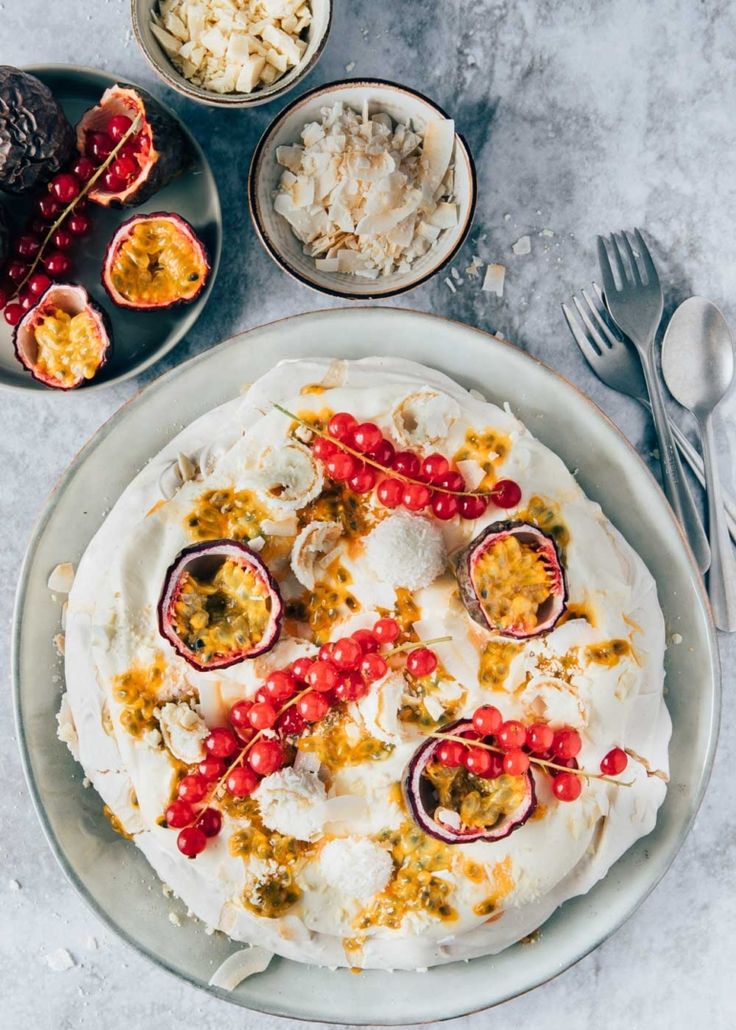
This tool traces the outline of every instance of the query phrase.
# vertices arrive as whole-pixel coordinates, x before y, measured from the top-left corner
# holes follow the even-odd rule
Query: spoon
[[[708,577],[709,594],[716,627],[727,632],[736,632],[736,558],[729,542],[719,474],[716,460],[712,413],[728,390],[734,377],[734,352],[732,335],[722,314],[716,306],[700,297],[692,297],[683,302],[676,310],[667,328],[662,346],[662,371],[666,385],[675,399],[694,414],[699,426],[703,443],[708,509],[708,525],[712,559]]]

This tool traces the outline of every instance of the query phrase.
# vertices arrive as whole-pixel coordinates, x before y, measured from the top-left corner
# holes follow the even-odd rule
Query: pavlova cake
[[[282,362],[239,397],[198,419],[141,471],[113,508],[81,561],[69,598],[66,626],[66,687],[59,727],[116,825],[200,919],[231,937],[301,962],[364,968],[419,968],[499,951],[536,930],[562,901],[588,890],[634,841],[651,830],[666,789],[670,721],[663,699],[664,626],[654,583],[646,567],[560,460],[513,415],[426,367],[377,357],[355,362]]]

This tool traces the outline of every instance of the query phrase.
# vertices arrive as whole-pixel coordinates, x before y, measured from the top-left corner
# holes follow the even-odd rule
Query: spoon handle
[[[704,463],[700,455],[690,442],[687,437],[673,420],[669,420],[671,429],[678,448],[683,458],[702,487],[705,487],[705,478]],[[729,534],[732,540],[736,543],[736,504],[731,496],[723,489],[722,494]],[[642,401],[648,407],[648,402]]]
[[[708,575],[709,595],[715,624],[718,629],[728,632],[736,632],[736,558],[730,544],[725,518],[725,513],[716,456],[712,417],[709,415],[701,420],[708,506],[708,521],[712,561]]]

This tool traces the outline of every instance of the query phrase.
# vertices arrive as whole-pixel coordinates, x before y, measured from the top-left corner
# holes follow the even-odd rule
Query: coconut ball
[[[320,853],[320,869],[326,881],[346,896],[366,901],[385,888],[393,872],[393,861],[391,855],[372,840],[365,838],[348,837],[335,839],[327,843]]]
[[[366,538],[365,549],[369,565],[380,580],[394,587],[402,587],[413,590],[428,586],[446,569],[447,551],[441,530],[429,519],[404,512],[397,512],[384,519]]]

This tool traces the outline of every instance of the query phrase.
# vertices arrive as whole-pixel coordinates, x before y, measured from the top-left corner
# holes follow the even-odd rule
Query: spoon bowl
[[[677,401],[697,416],[710,413],[728,391],[734,376],[734,355],[732,335],[723,315],[715,305],[701,297],[691,297],[683,302],[676,310],[667,328],[662,347],[662,369],[664,378],[670,392]]]

